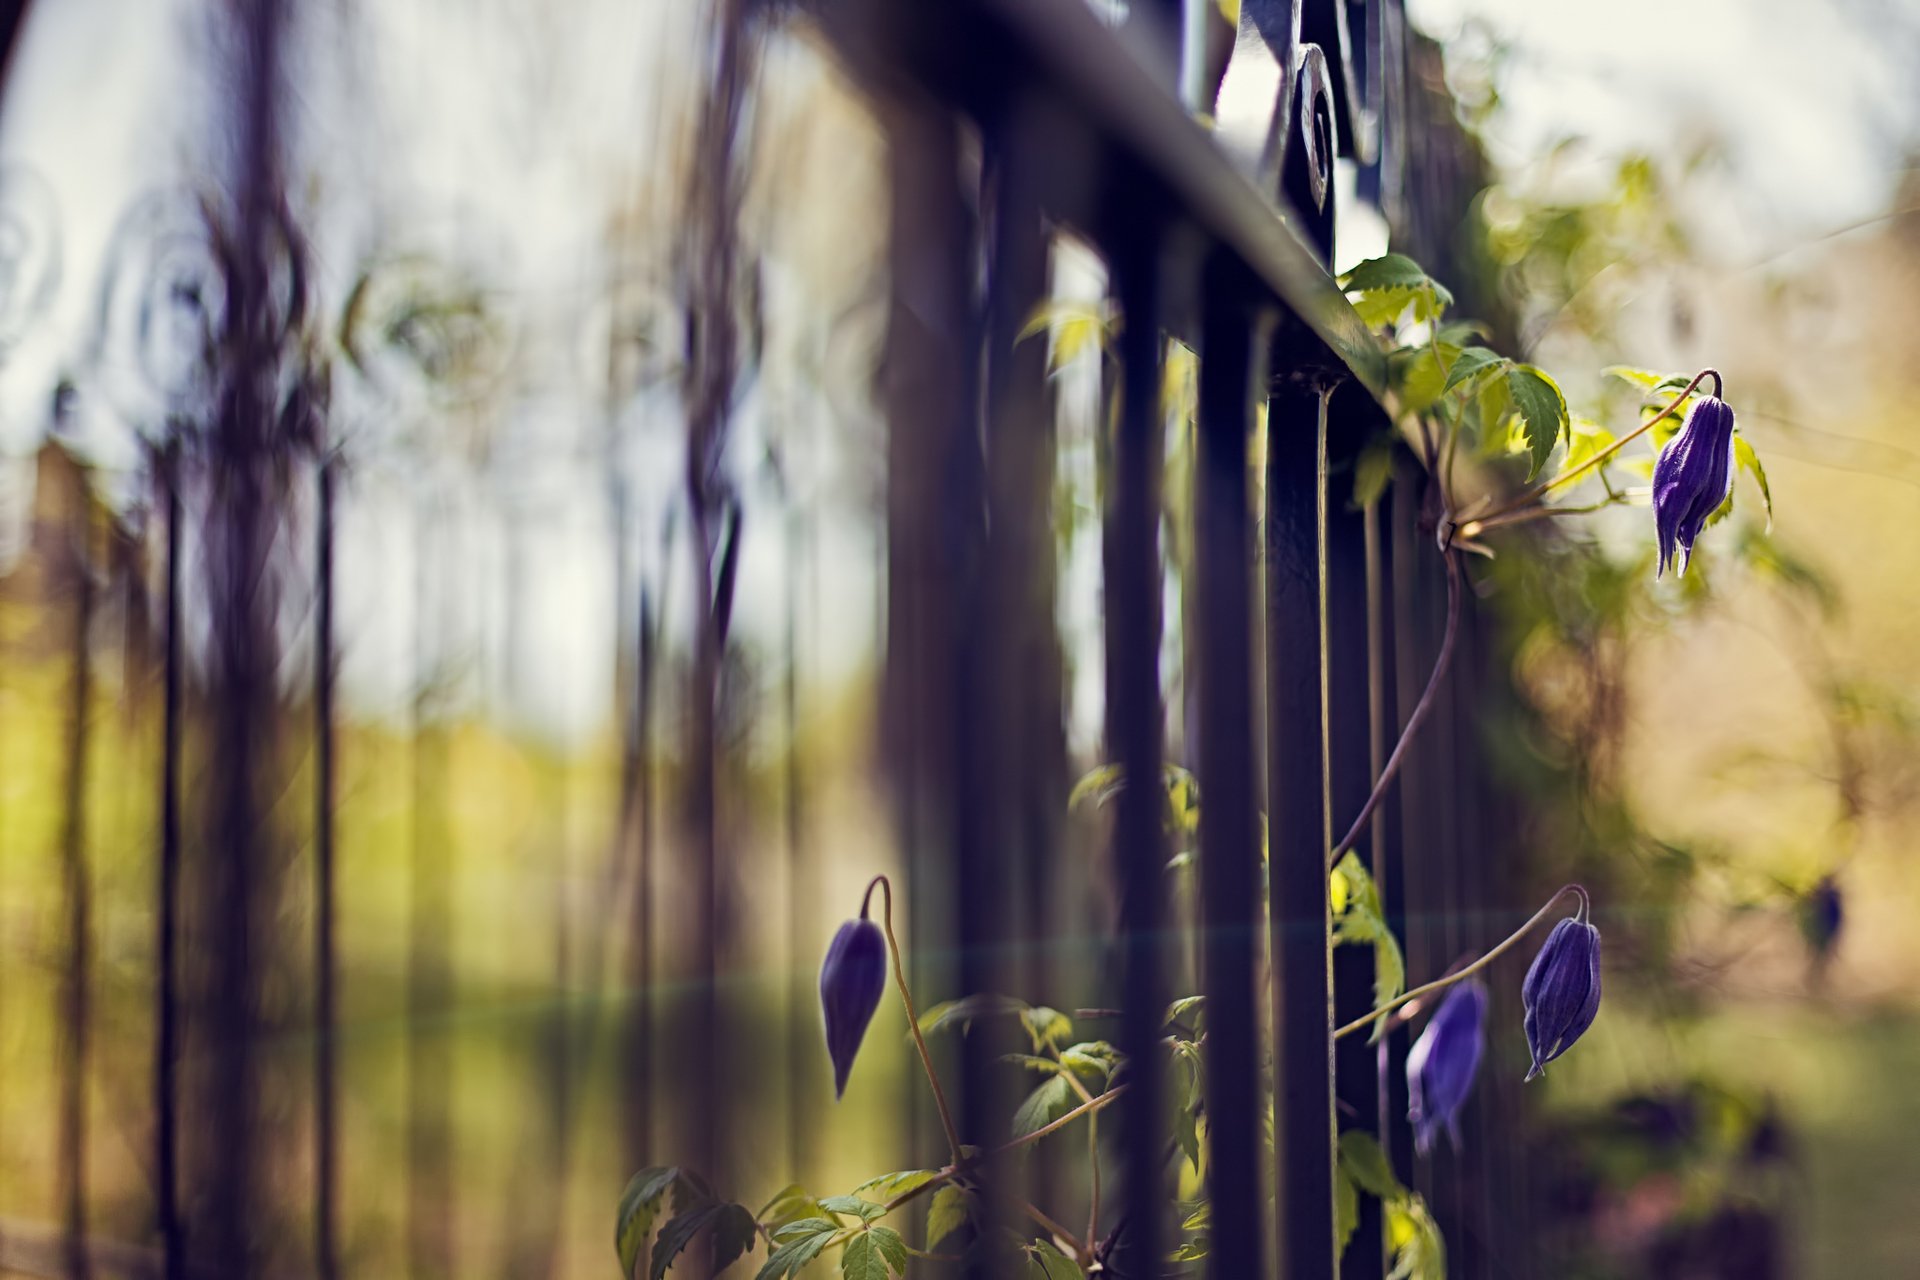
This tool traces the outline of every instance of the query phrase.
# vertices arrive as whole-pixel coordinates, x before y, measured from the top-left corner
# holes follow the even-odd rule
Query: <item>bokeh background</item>
[[[885,104],[857,86],[806,8],[770,8],[730,63],[706,4],[595,0],[309,0],[271,34],[285,88],[266,144],[239,107],[258,73],[256,6],[175,0],[52,0],[22,6],[0,93],[0,1275],[158,1274],[155,1093],[162,795],[170,754],[183,797],[181,1081],[187,1222],[247,1205],[243,1247],[264,1275],[315,1273],[320,876],[334,896],[335,1191],[327,1211],[341,1275],[612,1275],[612,1206],[635,1167],[680,1160],[689,1097],[728,1108],[723,1164],[750,1205],[794,1180],[827,1190],[930,1159],[931,1127],[897,1008],[883,1004],[845,1102],[833,1104],[812,989],[823,946],[874,872],[904,876],[903,933],[914,948],[913,828],[891,773],[888,447],[877,398],[889,311]],[[1596,1027],[1529,1097],[1536,1140],[1558,1153],[1545,1231],[1562,1275],[1734,1275],[1755,1237],[1781,1275],[1906,1276],[1920,1243],[1918,874],[1920,661],[1920,353],[1920,12],[1903,0],[1545,6],[1506,0],[1426,0],[1406,6],[1477,174],[1444,264],[1508,345],[1559,375],[1576,413],[1604,419],[1631,404],[1603,367],[1718,368],[1772,482],[1772,521],[1748,498],[1683,583],[1652,583],[1649,513],[1616,511],[1488,573],[1483,600],[1512,691],[1483,714],[1485,754],[1520,805],[1536,874],[1587,878],[1624,941]],[[1053,608],[1038,630],[1056,676],[1035,705],[1036,839],[1025,998],[1066,1009],[1103,1003],[1104,818],[1067,802],[1074,778],[1102,762],[1098,354],[1053,335]],[[169,451],[182,438],[228,439],[203,358],[260,313],[301,375],[259,393],[293,422],[241,575],[255,634],[214,630],[233,496]],[[252,655],[257,789],[238,832],[195,816],[235,762],[211,748],[237,645]],[[265,145],[290,232],[255,253],[219,233],[257,184]],[[235,964],[247,973],[246,1095],[220,1106],[231,1045],[207,996]],[[219,927],[232,888],[198,868],[237,838],[257,867],[237,950]],[[718,280],[735,357],[714,381],[708,241],[716,207],[738,258]],[[1050,267],[1056,297],[1098,303],[1100,264],[1063,238]],[[321,801],[321,596],[333,613],[332,800]],[[181,741],[166,743],[168,571],[178,564]],[[682,907],[712,865],[726,876],[724,929],[710,937]],[[1387,249],[1385,224],[1343,219],[1336,268]],[[923,1004],[960,994],[932,944],[916,958]],[[685,1027],[724,1017],[738,1052],[705,1062]],[[235,1134],[253,1151],[249,1185],[218,1199]],[[1813,926],[1823,880],[1845,908],[1837,936]],[[1181,612],[1168,608],[1168,688],[1181,688]],[[688,980],[708,946],[720,956],[718,993]],[[1515,1027],[1497,1029],[1490,1067],[1514,1067]],[[226,289],[230,264],[259,260],[251,292]]]

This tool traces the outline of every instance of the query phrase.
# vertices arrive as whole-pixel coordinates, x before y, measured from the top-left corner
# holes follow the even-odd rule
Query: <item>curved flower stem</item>
[[[1334,1032],[1335,1040],[1359,1031],[1403,1005],[1458,982],[1486,967],[1519,942],[1552,912],[1562,897],[1569,893],[1577,895],[1580,901],[1576,917],[1584,922],[1590,916],[1590,903],[1586,891],[1579,884],[1569,884],[1556,891],[1536,914],[1511,935],[1470,964],[1447,976],[1408,991]]]
[[[954,1160],[959,1162],[962,1145],[945,1094],[918,1023],[917,1013],[905,976],[901,955],[891,920],[892,898],[890,880],[883,874],[875,876],[866,889],[861,908],[861,918],[866,920],[873,888],[878,885],[883,891],[883,928],[891,951],[893,971],[915,1044],[931,1087],[939,1114]]]
[[[1461,609],[1462,583],[1457,551],[1449,547],[1442,553],[1447,567],[1448,611],[1442,642],[1426,687],[1410,715],[1369,796],[1343,838],[1333,847],[1328,860],[1329,867],[1335,865],[1357,842],[1399,771],[1409,745],[1430,712],[1454,651]]]
[[[1643,435],[1659,422],[1672,415],[1705,379],[1712,377],[1716,396],[1723,390],[1723,383],[1717,369],[1702,369],[1664,409],[1581,464],[1525,491],[1517,497],[1462,525],[1463,535],[1470,536],[1481,528],[1488,527],[1488,522],[1535,502],[1549,492],[1571,482],[1602,463],[1629,443]]]

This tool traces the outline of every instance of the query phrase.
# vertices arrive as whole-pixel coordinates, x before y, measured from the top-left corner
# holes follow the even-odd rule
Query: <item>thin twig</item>
[[[1584,887],[1576,884],[1569,884],[1556,891],[1534,915],[1514,933],[1472,963],[1447,976],[1410,990],[1335,1031],[1334,1038],[1338,1039],[1359,1031],[1403,1005],[1463,980],[1484,968],[1515,945],[1548,916],[1562,897],[1569,893],[1577,894],[1581,902],[1577,918],[1585,919],[1591,908]]]
[[[1456,551],[1450,548],[1442,553],[1447,567],[1448,613],[1442,643],[1426,687],[1408,719],[1368,798],[1345,835],[1329,854],[1329,867],[1335,864],[1355,845],[1395,778],[1411,742],[1430,712],[1442,680],[1450,664],[1457,637],[1462,595],[1461,571]]]
[[[873,887],[879,886],[883,893],[883,926],[892,956],[894,977],[905,1009],[910,1029],[930,1085],[953,1158],[957,1163],[960,1159],[962,1145],[945,1095],[920,1028],[917,1014],[907,982],[901,957],[891,920],[892,897],[890,882],[883,873],[871,880],[863,898],[861,916],[866,919]]]
[[[931,1179],[907,1190],[884,1203],[883,1208],[889,1212],[951,1181],[974,1167],[1030,1144],[1063,1128],[1082,1116],[1090,1115],[1106,1107],[1130,1088],[1130,1084],[1120,1084],[1105,1091],[1046,1125],[992,1149],[958,1160],[953,1164],[936,1172]]]

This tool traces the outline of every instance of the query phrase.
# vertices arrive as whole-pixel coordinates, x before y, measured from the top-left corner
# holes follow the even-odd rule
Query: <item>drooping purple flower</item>
[[[1659,549],[1659,576],[1670,565],[1677,544],[1680,554],[1680,574],[1684,575],[1694,542],[1710,516],[1727,498],[1733,484],[1735,415],[1730,406],[1716,395],[1698,399],[1688,412],[1683,425],[1662,451],[1653,470],[1652,498]]]
[[[1836,880],[1831,874],[1823,877],[1808,892],[1801,905],[1801,925],[1809,944],[1818,956],[1825,957],[1830,953],[1844,924],[1844,909],[1842,897]]]
[[[827,1047],[834,1069],[836,1098],[842,1097],[853,1062],[884,989],[887,970],[886,942],[880,927],[864,917],[845,922],[834,936],[820,971],[819,987]]]
[[[1427,1155],[1437,1132],[1444,1127],[1459,1147],[1458,1112],[1471,1091],[1484,1046],[1484,1019],[1488,995],[1479,979],[1469,979],[1455,985],[1437,1009],[1408,1054],[1406,1066],[1410,1103],[1407,1117],[1414,1128],[1416,1151]]]
[[[1597,928],[1576,916],[1559,920],[1530,967],[1523,984],[1524,1028],[1533,1060],[1526,1079],[1531,1080],[1544,1073],[1545,1065],[1565,1052],[1593,1024],[1601,999],[1600,936]]]

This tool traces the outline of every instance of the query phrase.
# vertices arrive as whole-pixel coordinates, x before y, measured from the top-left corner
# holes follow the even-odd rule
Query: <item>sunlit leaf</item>
[[[1036,1280],[1079,1280],[1084,1274],[1076,1263],[1048,1241],[1036,1241],[1027,1247],[1030,1263],[1029,1275]]]
[[[947,1185],[935,1192],[928,1215],[926,1233],[926,1249],[931,1251],[950,1235],[964,1227],[968,1216],[968,1201],[965,1193],[955,1186]]]
[[[931,1181],[937,1176],[936,1171],[923,1169],[898,1172],[880,1176],[861,1184],[854,1189],[856,1194],[869,1191],[884,1199],[903,1194]]]
[[[1343,1167],[1336,1170],[1334,1189],[1334,1199],[1336,1246],[1336,1256],[1342,1255],[1357,1225],[1359,1212],[1358,1193],[1352,1178]]]
[[[1561,391],[1551,378],[1533,366],[1523,365],[1507,370],[1506,381],[1517,411],[1523,421],[1530,460],[1528,479],[1532,480],[1540,471],[1568,426],[1568,411]]]
[[[1767,529],[1772,529],[1773,507],[1769,483],[1764,469],[1756,453],[1743,435],[1736,433],[1734,439],[1735,459],[1739,468],[1747,472],[1754,480],[1761,494],[1767,519]]]
[[[797,1275],[818,1256],[841,1228],[836,1221],[824,1217],[806,1219],[789,1224],[773,1232],[774,1249],[767,1262],[757,1274],[755,1280],[778,1280]]]
[[[1340,1133],[1338,1147],[1338,1164],[1359,1188],[1383,1201],[1389,1201],[1404,1194],[1404,1189],[1395,1175],[1388,1159],[1373,1135],[1361,1130],[1350,1129]]]
[[[639,1172],[630,1180],[621,1197],[616,1224],[616,1247],[624,1276],[633,1276],[656,1217],[662,1199],[680,1171],[673,1167],[652,1167]]]
[[[978,994],[934,1005],[921,1014],[918,1025],[923,1035],[951,1029],[968,1030],[975,1019],[983,1017],[1025,1014],[1028,1008],[1024,1002],[1012,997],[992,994]]]
[[[886,1211],[883,1206],[854,1195],[845,1195],[823,1198],[820,1202],[821,1208],[831,1214],[858,1216],[863,1222],[870,1222],[883,1215]]]
[[[1067,1016],[1057,1010],[1043,1006],[1031,1006],[1021,1010],[1020,1015],[1022,1023],[1032,1040],[1036,1051],[1049,1046],[1056,1046],[1072,1035],[1072,1022]]]
[[[1056,1076],[1044,1082],[1029,1094],[1015,1113],[1012,1123],[1012,1136],[1018,1140],[1046,1126],[1071,1111],[1078,1102],[1078,1096],[1063,1076]]]
[[[1474,346],[1462,349],[1457,357],[1452,360],[1442,390],[1442,394],[1449,392],[1492,370],[1499,369],[1511,364],[1506,358],[1485,347]]]

